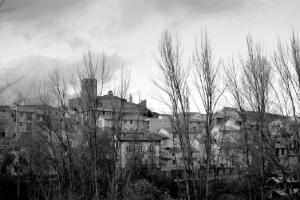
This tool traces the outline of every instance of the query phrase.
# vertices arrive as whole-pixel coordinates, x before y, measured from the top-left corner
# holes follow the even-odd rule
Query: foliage
[[[127,185],[124,190],[123,197],[124,195],[124,200],[149,200],[158,199],[156,200],[162,199],[169,198],[169,196],[165,194],[163,195],[159,189],[155,186],[150,183],[146,180],[144,179],[140,179],[142,180],[139,180],[134,183]]]

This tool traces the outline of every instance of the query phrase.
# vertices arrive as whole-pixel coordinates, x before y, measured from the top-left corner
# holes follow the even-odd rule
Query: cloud
[[[214,14],[236,9],[242,5],[244,1],[238,0],[202,0],[196,1],[168,0],[162,1],[158,0],[142,1],[135,1],[129,0],[125,1],[87,0],[54,0],[24,0],[20,1],[8,0],[4,4],[0,11],[0,21],[1,26],[8,26],[17,35],[22,35],[29,40],[33,40],[37,38],[51,40],[55,39],[61,41],[67,39],[70,45],[79,44],[90,45],[88,37],[105,37],[110,38],[136,31],[137,28],[153,18],[171,18],[175,20],[184,20],[183,16],[190,17],[202,16],[208,14]]]
[[[35,55],[37,56],[31,56],[9,62],[5,64],[6,68],[2,68],[0,75],[0,88],[6,88],[1,91],[0,100],[0,104],[13,103],[17,99],[20,94],[25,98],[32,98],[36,97],[38,89],[43,87],[45,85],[47,89],[49,82],[49,73],[57,69],[62,75],[67,84],[67,85],[71,86],[70,82],[73,76],[77,74],[78,70],[82,65],[82,58],[68,59],[58,58],[54,58],[41,56]],[[111,72],[118,71],[121,67],[122,64],[127,62],[123,58],[116,54],[111,55],[105,55],[106,60],[106,64]]]
[[[222,57],[226,59],[242,49],[246,35],[250,33],[255,37],[260,35],[267,44],[274,43],[272,36],[289,34],[293,26],[296,31],[300,31],[297,21],[299,4],[296,0],[288,0],[284,2],[277,0],[146,0],[140,1],[134,0],[11,0],[6,0],[4,4],[0,9],[0,52],[1,56],[0,65],[0,82],[12,81],[22,77],[22,81],[27,88],[31,88],[31,81],[47,79],[48,71],[58,67],[68,76],[81,63],[82,53],[91,48],[95,52],[105,52],[109,60],[111,56],[111,67],[118,70],[115,66],[125,65],[131,67],[133,76],[133,89],[138,91],[142,84],[143,91],[152,87],[150,81],[159,71],[157,70],[154,56],[157,51],[158,41],[162,30],[167,29],[182,41],[184,52],[189,56],[194,46],[194,38],[206,28],[211,39],[216,57]],[[14,95],[21,85],[9,90]],[[3,73],[11,73],[4,77]],[[146,90],[144,94],[151,93]],[[27,93],[25,88],[22,92]]]

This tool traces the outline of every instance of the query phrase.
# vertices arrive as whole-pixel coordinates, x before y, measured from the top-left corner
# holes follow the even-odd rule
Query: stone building
[[[149,122],[148,118],[156,117],[156,113],[150,111],[147,107],[146,100],[142,100],[140,103],[136,103],[132,102],[131,94],[128,100],[123,97],[115,96],[111,90],[105,95],[97,96],[97,79],[83,79],[81,83],[81,96],[77,98],[69,99],[69,109],[77,112],[78,113],[87,114],[87,111],[92,111],[96,115],[97,121],[97,126],[103,129],[108,128],[112,128],[121,124],[122,131],[127,132],[140,131],[148,131],[149,127]]]
[[[159,160],[160,150],[160,145],[161,137],[155,134],[150,134],[146,133],[146,134],[141,133],[139,134],[121,134],[118,138],[118,142],[120,149],[118,162],[120,167],[123,168],[131,164],[133,164],[134,161],[149,167],[159,168],[160,166]]]
[[[7,145],[18,142],[18,144],[25,145],[29,145],[32,139],[36,136],[40,135],[44,132],[47,131],[46,128],[53,129],[62,129],[64,121],[64,112],[51,106],[45,105],[21,105],[12,107],[8,106],[1,106],[0,113],[0,126],[1,134],[0,141],[7,144]]]
[[[161,170],[163,171],[167,171],[184,170],[184,156],[181,148],[180,141],[177,134],[175,134],[170,130],[162,129],[158,132],[161,137],[160,148],[160,162]],[[202,147],[201,149],[201,145],[197,139],[193,138],[191,138],[190,145],[191,145],[192,155],[192,167],[195,169],[199,169],[201,164],[201,158],[203,159],[204,152]]]

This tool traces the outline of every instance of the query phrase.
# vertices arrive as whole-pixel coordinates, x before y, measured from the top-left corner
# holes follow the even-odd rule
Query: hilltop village
[[[14,177],[19,176],[26,177],[26,173],[36,173],[37,168],[31,169],[23,163],[24,168],[20,172],[16,166],[20,164],[20,156],[27,164],[36,153],[49,156],[47,163],[42,169],[44,176],[49,177],[56,177],[60,175],[54,163],[50,163],[62,156],[69,159],[76,159],[76,152],[86,148],[91,150],[91,155],[95,162],[91,161],[91,165],[95,164],[96,168],[113,161],[117,170],[126,171],[140,165],[153,172],[158,172],[163,174],[176,182],[184,181],[189,173],[196,174],[204,178],[203,173],[206,169],[207,160],[206,151],[207,147],[205,115],[197,112],[179,113],[188,121],[185,135],[179,132],[174,125],[174,116],[153,112],[147,108],[147,101],[133,102],[131,94],[127,99],[110,91],[105,95],[97,96],[97,79],[82,79],[81,84],[81,94],[76,98],[69,99],[68,107],[53,107],[45,104],[5,106],[0,106],[0,139],[2,174],[8,174]],[[233,177],[240,173],[242,169],[248,168],[258,160],[258,135],[259,125],[257,119],[259,117],[257,112],[249,111],[241,111],[231,107],[225,107],[213,114],[213,124],[211,142],[210,176],[228,178]],[[268,149],[268,155],[265,159],[266,167],[272,169],[273,174],[287,175],[297,171],[297,155],[293,150],[298,144],[294,142],[299,124],[290,117],[275,114],[267,113],[265,117],[265,123],[269,131],[265,138],[266,142],[272,147]],[[9,163],[6,159],[8,151],[11,155]],[[103,176],[102,172],[98,171],[98,176]],[[193,172],[186,171],[187,168]],[[98,156],[102,157],[99,161]]]

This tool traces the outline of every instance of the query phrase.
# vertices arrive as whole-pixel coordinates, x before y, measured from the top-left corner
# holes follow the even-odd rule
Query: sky
[[[156,60],[158,53],[158,44],[162,31],[167,30],[181,41],[184,62],[187,63],[195,42],[205,30],[211,42],[215,60],[226,60],[240,55],[245,51],[247,35],[252,35],[255,40],[263,44],[268,52],[272,51],[278,39],[286,40],[290,37],[292,30],[300,34],[300,0],[294,0],[156,0],[6,0],[1,4],[2,0],[0,0],[0,49],[0,85],[15,82],[14,86],[7,89],[0,97],[0,104],[9,104],[20,94],[29,98],[34,92],[35,85],[40,85],[47,80],[49,71],[58,69],[68,81],[82,64],[82,57],[89,49],[96,55],[104,54],[111,71],[115,73],[114,79],[105,90],[114,89],[116,80],[123,66],[131,72],[131,93],[135,102],[140,98],[147,99],[148,107],[158,112],[165,111],[164,105],[157,100],[158,92],[151,81],[159,76],[159,70]],[[73,89],[69,88],[68,92],[72,93]]]

